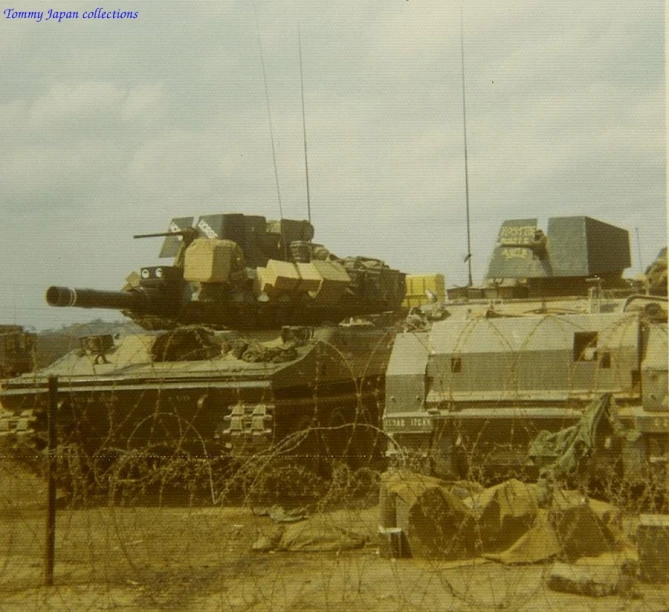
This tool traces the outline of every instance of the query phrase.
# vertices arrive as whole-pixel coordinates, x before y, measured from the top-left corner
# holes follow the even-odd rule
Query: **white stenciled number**
[[[205,235],[210,238],[218,238],[216,233],[207,222],[202,219],[198,220],[198,228],[202,230]]]

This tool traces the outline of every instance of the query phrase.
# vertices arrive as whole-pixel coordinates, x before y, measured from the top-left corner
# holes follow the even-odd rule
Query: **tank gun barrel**
[[[157,310],[153,306],[151,297],[145,290],[137,289],[130,291],[104,291],[88,289],[78,289],[56,286],[52,286],[47,289],[46,300],[50,306],[61,307],[102,308],[149,312]]]

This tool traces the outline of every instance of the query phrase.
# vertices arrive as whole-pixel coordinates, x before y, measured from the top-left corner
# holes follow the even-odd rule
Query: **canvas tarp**
[[[309,552],[336,551],[361,548],[375,539],[377,526],[378,508],[356,511],[340,511],[316,514],[304,521],[291,524],[286,527],[276,548],[280,550]]]
[[[457,559],[481,556],[505,563],[533,563],[556,557],[569,560],[611,552],[619,546],[621,538],[618,528],[619,513],[611,505],[585,498],[576,492],[560,491],[555,493],[550,509],[540,509],[537,500],[538,487],[512,479],[461,500],[452,492],[453,486],[441,480],[402,470],[383,475],[380,514],[383,527],[395,527],[403,530],[411,556]]]

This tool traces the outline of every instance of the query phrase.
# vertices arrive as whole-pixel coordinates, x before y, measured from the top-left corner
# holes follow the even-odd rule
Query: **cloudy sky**
[[[157,263],[160,239],[133,240],[132,234],[165,231],[170,217],[226,212],[279,216],[258,32],[262,40],[284,217],[307,218],[297,31],[301,29],[312,214],[317,239],[337,254],[376,256],[409,273],[444,272],[448,286],[467,282],[459,3],[440,0],[259,0],[255,4],[239,0],[119,1],[104,3],[15,0],[0,7],[17,11],[79,11],[79,20],[0,19],[0,210],[3,228],[0,243],[0,321],[46,328],[97,317],[118,319],[114,311],[71,311],[46,307],[43,291],[51,284],[117,290],[130,270]],[[633,274],[638,273],[637,227],[643,266],[647,266],[666,242],[664,3],[659,0],[600,2],[515,0],[470,0],[463,9],[474,282],[481,282],[499,226],[504,219],[537,217],[544,229],[549,216],[586,215],[624,227],[632,238]],[[83,19],[81,14],[96,9],[139,11],[136,19]]]

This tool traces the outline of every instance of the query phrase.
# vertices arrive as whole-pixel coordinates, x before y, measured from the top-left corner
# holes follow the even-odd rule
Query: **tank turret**
[[[595,281],[604,289],[614,289],[628,287],[622,279],[623,271],[631,265],[629,235],[626,230],[586,216],[549,218],[547,234],[537,226],[537,219],[504,220],[490,260],[482,297],[542,297],[586,295]]]
[[[293,220],[267,221],[264,217],[235,214],[202,215],[193,227],[193,218],[176,218],[171,221],[167,232],[134,236],[138,238],[165,237],[159,257],[174,257],[172,265],[146,267],[128,277],[126,286],[120,292],[50,286],[45,297],[50,306],[119,309],[146,329],[170,329],[181,324],[203,324],[216,328],[257,329],[277,328],[283,325],[313,325],[328,321],[338,321],[348,317],[400,309],[405,289],[405,276],[379,260],[365,257],[338,258],[321,245],[312,243],[314,228],[309,222]]]

